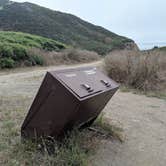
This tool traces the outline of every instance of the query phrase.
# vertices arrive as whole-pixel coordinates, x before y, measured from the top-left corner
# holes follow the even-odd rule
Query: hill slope
[[[77,47],[89,50],[96,51],[101,54],[105,54],[113,49],[125,48],[127,44],[130,48],[134,47],[134,42],[127,38],[119,36],[101,27],[94,25],[82,20],[79,18],[70,14],[55,11],[30,3],[24,2],[26,3],[19,3],[13,2],[6,0],[0,0],[1,9],[0,10],[0,30],[8,30],[25,32],[42,36],[54,39],[63,43]],[[6,1],[6,3],[3,2]]]
[[[9,46],[14,44],[21,45],[27,47],[34,47],[46,50],[47,51],[59,51],[66,48],[66,45],[63,44],[52,39],[47,38],[35,35],[33,35],[25,33],[18,32],[4,31],[0,31],[0,45],[4,45],[5,44]]]
[[[66,48],[66,46],[54,40],[38,36],[24,33],[12,32],[8,32],[0,31],[0,68],[12,68],[16,66],[20,66],[22,63],[26,62],[26,64],[31,65],[42,65],[43,62],[41,58],[39,59],[38,55],[33,55],[30,53],[30,49],[33,48],[37,48],[48,51],[54,51],[52,50],[59,51],[62,49]]]

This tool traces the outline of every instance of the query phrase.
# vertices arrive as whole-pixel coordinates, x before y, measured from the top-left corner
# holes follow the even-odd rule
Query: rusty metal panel
[[[26,117],[22,126],[21,132],[23,137],[31,138],[52,136],[56,138],[61,135],[66,131],[71,128],[75,126],[80,127],[89,121],[97,117],[118,88],[118,84],[95,68],[84,68],[63,70],[48,72],[47,73],[40,88],[36,97]]]

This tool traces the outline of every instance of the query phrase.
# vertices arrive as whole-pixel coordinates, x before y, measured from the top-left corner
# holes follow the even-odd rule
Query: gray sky
[[[133,39],[138,43],[151,42],[166,42],[166,37],[165,33],[166,29],[166,22],[164,21],[166,18],[166,0],[26,0],[28,1],[34,3],[56,10],[73,14],[80,17],[85,20],[90,22],[104,27],[120,35],[126,36]],[[19,2],[24,2],[25,0],[13,0]]]

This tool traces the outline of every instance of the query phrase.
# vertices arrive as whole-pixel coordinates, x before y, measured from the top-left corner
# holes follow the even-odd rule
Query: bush
[[[40,52],[51,51],[59,51],[62,49],[66,48],[66,45],[65,45],[54,40],[38,36],[34,35],[31,35],[26,33],[14,32],[0,31],[0,52],[1,68],[10,68],[16,66],[27,65],[25,66],[39,65],[43,65],[44,63],[43,57],[38,54],[31,54],[30,55],[29,50],[33,48],[39,49],[43,50]]]
[[[64,57],[64,60],[74,63],[79,63],[83,62],[83,63],[99,60],[100,58],[100,57],[96,52],[84,50],[69,48],[71,49],[67,49],[62,52],[61,51],[61,56]]]
[[[0,57],[12,57],[13,55],[13,51],[12,47],[11,47],[6,44],[0,44]]]
[[[28,48],[34,47],[51,51],[53,50],[58,51],[67,47],[63,44],[51,39],[42,37],[40,36],[33,35],[25,33],[8,31],[0,31],[0,38],[1,44],[9,45],[13,44],[22,46]]]
[[[14,68],[15,66],[15,61],[13,59],[9,58],[1,58],[0,61],[0,68],[3,68],[1,69],[6,68]]]
[[[93,61],[98,60],[101,58],[100,57],[97,53],[90,51],[76,49],[70,48],[72,49],[67,49],[61,52],[56,52],[54,51],[50,52],[42,49],[36,48],[32,48],[28,49],[18,44],[12,44],[8,46],[3,45],[3,47],[2,48],[0,44],[0,58],[8,58],[13,61],[15,65],[12,65],[12,67],[17,66],[29,66],[42,65],[40,66],[47,65],[65,64],[84,63],[90,62]],[[11,68],[10,65],[4,65],[4,62],[2,66],[2,68]]]
[[[39,55],[30,55],[29,60],[32,64],[33,66],[38,65],[44,66],[42,65],[44,65],[44,61],[42,57]]]
[[[25,60],[27,57],[27,51],[26,47],[23,46],[18,44],[12,44],[14,43],[10,44],[5,43],[1,44],[0,45],[0,57],[9,57],[13,59],[14,60],[18,61]]]
[[[14,45],[13,48],[13,55],[14,53],[13,58],[14,60],[19,61],[27,59],[28,55],[27,54],[27,49],[24,47],[20,45]]]
[[[23,65],[27,66],[44,65],[44,61],[40,54],[34,54],[30,52],[29,52],[27,48],[21,45],[17,44],[7,44],[9,45],[4,44],[2,45],[0,45],[0,52],[1,68],[12,68],[16,66],[16,63],[18,67],[19,66],[22,64],[25,64]]]
[[[66,64],[81,63],[85,63],[97,60],[101,59],[100,58],[100,57],[97,53],[89,51],[84,50],[74,49],[73,48],[67,49],[61,52],[57,52],[53,51],[54,52],[49,52],[39,49],[34,48],[29,50],[28,49],[28,54],[32,56],[33,55],[37,55],[43,59],[43,64],[46,65]]]
[[[58,50],[63,49],[66,47],[64,45],[60,44],[59,44],[56,42],[50,41],[48,42],[49,41],[45,42],[42,44],[42,48],[47,51],[60,51]]]
[[[125,50],[123,51],[116,51],[112,52],[108,55],[105,58],[105,68],[109,76],[111,77],[118,82],[122,83],[128,86],[145,91],[150,90],[158,90],[165,86],[166,78],[166,76],[160,76],[166,71],[164,66],[166,66],[166,58],[165,54],[157,54],[157,52],[149,52],[129,51]]]

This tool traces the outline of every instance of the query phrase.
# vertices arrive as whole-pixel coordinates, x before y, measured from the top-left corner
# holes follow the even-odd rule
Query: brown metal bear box
[[[92,124],[94,120],[95,120],[111,98],[117,90],[119,86],[116,82],[111,79],[94,67],[85,68],[69,69],[49,72],[48,71],[44,79],[36,97],[25,119],[21,129],[21,134],[23,138],[32,138],[46,137],[50,136],[56,138],[62,135],[67,131],[75,127],[79,128]]]

